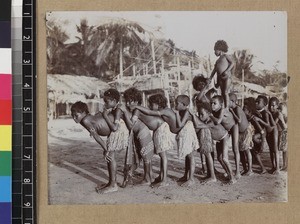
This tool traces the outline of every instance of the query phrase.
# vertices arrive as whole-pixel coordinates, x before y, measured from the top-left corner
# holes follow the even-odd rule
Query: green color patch
[[[12,164],[12,153],[9,151],[0,151],[0,176],[11,176]]]

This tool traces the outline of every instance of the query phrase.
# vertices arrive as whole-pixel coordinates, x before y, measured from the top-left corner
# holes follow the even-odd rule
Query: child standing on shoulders
[[[278,130],[275,122],[270,112],[266,110],[266,106],[268,105],[268,100],[267,96],[259,95],[256,100],[256,118],[255,118],[266,130],[266,138],[270,151],[270,155],[272,166],[271,174],[278,174],[279,172],[279,162],[278,141]]]
[[[110,148],[111,151],[108,150],[108,146],[100,136],[110,136],[111,132],[110,128],[107,123],[102,114],[98,113],[94,116],[89,114],[87,104],[79,101],[72,105],[71,110],[72,116],[75,122],[80,124],[90,132],[90,134],[103,149],[104,151],[103,153],[107,162],[108,171],[109,175],[109,182],[104,186],[97,186],[95,190],[99,193],[107,193],[114,192],[118,190],[116,179],[116,171],[115,151]],[[114,119],[112,114],[107,114],[108,117],[112,122]],[[125,142],[123,147],[125,149]]]
[[[193,127],[192,117],[188,109],[190,101],[189,97],[185,95],[178,95],[175,102],[176,104],[176,109],[175,111],[177,127],[181,128],[177,135],[178,149],[178,156],[181,160],[181,158],[185,158],[185,172],[183,177],[178,180],[180,182],[185,182],[180,186],[190,186],[194,184],[195,159],[193,153],[193,152],[199,148],[199,144],[195,130],[194,125]]]
[[[282,170],[285,171],[287,170],[287,160],[288,162],[287,153],[287,127],[283,114],[279,109],[279,101],[277,97],[271,97],[269,101],[269,110],[271,113],[276,124],[277,124],[278,132],[278,147],[279,151],[282,151],[283,159],[283,163]]]
[[[232,147],[234,155],[236,168],[235,178],[238,179],[241,177],[239,165],[240,161],[239,147],[238,143],[239,133],[239,127],[232,114],[228,109],[223,107],[223,103],[224,103],[223,99],[221,96],[217,95],[212,98],[211,103],[212,112],[211,119],[215,124],[222,124],[227,131],[228,131],[231,136],[232,142]]]
[[[215,54],[218,58],[219,57],[215,64],[215,66],[208,81],[206,82],[209,84],[216,73],[217,73],[217,82],[216,87],[220,87],[221,91],[221,94],[224,100],[226,109],[229,105],[229,91],[231,84],[231,71],[234,67],[234,63],[232,59],[229,55],[226,54],[228,50],[228,46],[226,42],[223,40],[218,40],[215,44],[214,48]]]
[[[241,160],[244,170],[245,171],[241,174],[244,175],[249,176],[253,174],[252,167],[252,158],[250,150],[251,149],[253,148],[253,143],[252,138],[254,133],[254,129],[252,125],[248,122],[246,115],[242,109],[242,108],[237,105],[237,97],[234,93],[230,93],[229,95],[230,99],[230,111],[233,115],[234,118],[238,124],[239,130],[239,149],[242,155],[241,156]],[[246,160],[248,164],[248,168],[246,165]]]

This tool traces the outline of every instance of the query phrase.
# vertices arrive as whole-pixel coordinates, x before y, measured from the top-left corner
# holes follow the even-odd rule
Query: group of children
[[[243,108],[237,105],[237,96],[233,93],[229,93],[231,82],[231,71],[234,65],[232,59],[226,54],[228,47],[225,41],[217,41],[215,45],[215,53],[219,58],[210,77],[196,76],[193,80],[193,86],[197,93],[192,100],[197,109],[196,113],[190,111],[189,107],[191,100],[187,95],[178,95],[175,101],[175,109],[167,108],[168,103],[166,97],[160,94],[156,94],[149,97],[149,108],[141,106],[142,100],[142,92],[135,88],[129,88],[124,93],[125,105],[120,104],[120,93],[115,89],[108,89],[104,94],[105,110],[94,115],[89,114],[87,104],[77,101],[71,108],[72,116],[75,121],[85,127],[104,150],[103,154],[108,166],[109,182],[105,185],[96,187],[97,193],[107,193],[117,191],[116,173],[117,167],[115,156],[122,149],[126,150],[123,187],[132,181],[132,173],[137,167],[140,161],[143,161],[144,175],[141,184],[151,185],[153,187],[161,187],[170,185],[167,178],[168,164],[167,150],[177,149],[179,159],[185,159],[185,173],[178,181],[182,183],[181,186],[192,186],[195,182],[194,176],[195,166],[194,150],[200,152],[203,169],[207,170],[207,177],[205,182],[216,182],[214,163],[214,147],[217,153],[217,159],[223,168],[230,184],[234,183],[243,175],[252,175],[252,155],[254,155],[262,169],[262,173],[267,172],[261,160],[260,155],[264,148],[269,148],[272,167],[271,173],[275,174],[279,173],[279,150],[283,151],[283,170],[287,169],[287,144],[286,140],[287,132],[286,120],[281,111],[279,101],[275,96],[269,99],[261,94],[256,99],[248,99]],[[160,156],[160,171],[158,177],[153,178],[151,161],[154,154]],[[228,156],[229,146],[228,141],[231,137],[235,162],[235,173],[233,172]],[[216,88],[209,89],[210,83],[215,74],[217,74],[217,82],[215,87],[220,88],[222,95],[216,95]],[[107,136],[106,144],[101,136]],[[240,171],[240,160],[243,167],[243,172]]]

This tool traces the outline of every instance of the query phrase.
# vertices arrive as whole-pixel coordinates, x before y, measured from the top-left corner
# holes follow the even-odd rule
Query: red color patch
[[[0,125],[12,125],[12,101],[10,100],[0,100]]]

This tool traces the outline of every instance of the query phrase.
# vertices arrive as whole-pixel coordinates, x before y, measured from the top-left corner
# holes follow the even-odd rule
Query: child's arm
[[[195,114],[192,114],[193,120],[194,125],[195,129],[202,129],[209,128],[213,126],[214,126],[213,122],[209,122],[208,124],[203,123]]]
[[[122,108],[120,109],[123,111],[124,117],[125,122],[128,129],[131,130],[133,127],[133,122],[131,120],[130,114],[131,115],[127,110],[128,109]]]
[[[222,122],[222,120],[224,116],[224,110],[222,107],[220,115],[218,116],[220,117],[214,117],[212,113],[210,116],[211,121],[212,120],[215,125],[221,124]]]
[[[253,121],[253,122],[258,129],[259,132],[263,135],[264,134],[264,130],[263,129],[257,120],[257,117],[253,115],[252,115],[250,119],[249,120],[249,121]]]
[[[209,85],[206,85],[197,95],[196,99],[200,101],[202,101],[200,100],[204,97],[203,96],[209,91],[207,90]]]
[[[269,112],[267,112],[263,114],[263,119],[261,119],[257,117],[256,118],[257,121],[261,124],[269,131],[271,131],[276,125],[274,121],[273,118],[271,118],[269,114],[267,113]],[[273,123],[272,121],[273,124],[271,124],[270,121],[270,119],[272,119],[271,122],[273,119]]]
[[[111,121],[108,116],[108,112],[109,111],[105,110],[104,109],[103,116],[107,123],[110,129],[110,130],[114,132],[118,130],[119,126],[120,119],[122,112],[120,108],[117,108],[116,111],[116,113],[114,117],[114,122]]]
[[[179,112],[180,111],[177,111],[175,112],[176,116],[176,121],[178,128],[183,128],[186,123],[190,117],[190,114],[188,110],[187,109],[182,119],[181,118]]]
[[[216,69],[216,64],[215,66],[210,76],[210,77],[207,82],[209,82],[206,84],[209,84],[214,76],[217,70]]]
[[[275,121],[277,123],[279,123],[282,127],[283,129],[287,129],[287,125],[284,119],[284,117],[282,113],[280,111],[278,117]],[[277,122],[276,121],[277,119]]]
[[[234,64],[233,59],[231,58],[232,57],[226,54],[223,56],[225,56],[229,64],[228,68],[223,72],[225,73],[232,70],[234,66]]]
[[[152,116],[159,116],[163,115],[162,113],[164,112],[160,111],[157,111],[151,110],[148,108],[141,106],[134,106],[134,109],[137,109],[144,113],[144,114]]]
[[[237,111],[237,115],[231,107],[230,109],[229,109],[233,116],[236,122],[239,124],[241,123],[241,120],[240,115],[238,109]]]

